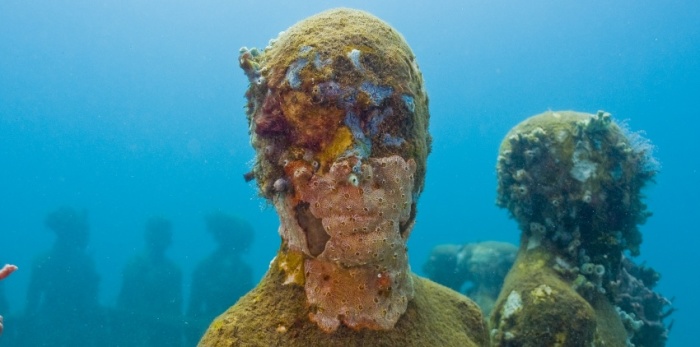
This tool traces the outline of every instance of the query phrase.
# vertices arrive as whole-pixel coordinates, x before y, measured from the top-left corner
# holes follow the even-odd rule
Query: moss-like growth
[[[290,275],[281,269],[280,259],[291,259],[283,248],[272,264],[269,271],[254,290],[250,292],[226,312],[213,321],[209,329],[200,342],[200,346],[214,347],[235,346],[330,346],[456,346],[485,346],[489,344],[486,327],[475,304],[452,290],[412,274],[416,294],[414,300],[410,301],[407,310],[392,330],[375,330],[365,329],[358,331],[342,325],[330,335],[308,319],[312,309],[306,304],[304,287],[296,284],[286,284]]]
[[[522,249],[510,273],[506,278],[501,294],[490,317],[490,325],[493,329],[491,338],[493,346],[521,346],[525,347],[554,346],[589,346],[595,341],[595,346],[626,346],[627,333],[614,307],[602,293],[594,293],[590,300],[584,299],[575,289],[575,277],[564,276],[556,270],[556,257],[545,248],[529,251]]]

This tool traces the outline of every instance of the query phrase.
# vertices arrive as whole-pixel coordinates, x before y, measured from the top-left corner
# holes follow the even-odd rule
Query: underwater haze
[[[237,249],[255,284],[263,276],[280,245],[275,209],[258,196],[255,182],[246,182],[242,176],[251,170],[254,153],[249,143],[244,94],[249,82],[237,62],[240,47],[262,47],[295,22],[327,9],[343,6],[365,10],[386,21],[403,34],[416,56],[429,92],[433,145],[415,227],[408,242],[411,268],[420,275],[434,245],[496,240],[518,244],[520,231],[505,209],[496,207],[496,159],[500,142],[509,129],[528,117],[549,110],[574,110],[591,113],[604,110],[634,131],[643,131],[656,148],[655,155],[662,167],[654,183],[645,188],[646,202],[653,215],[640,229],[644,239],[637,261],[652,267],[662,274],[657,290],[674,301],[673,324],[667,346],[690,346],[696,344],[694,312],[700,312],[700,283],[697,279],[700,203],[700,2],[695,0],[655,1],[379,1],[26,1],[5,0],[0,5],[0,264],[13,263],[20,269],[0,284],[0,312],[6,319],[0,346],[28,345],[12,329],[32,332],[26,317],[32,306],[32,271],[57,240],[47,216],[67,205],[72,223],[88,229],[84,253],[94,278],[76,275],[80,266],[66,268],[52,281],[75,283],[81,289],[92,288],[99,306],[108,310],[118,307],[126,265],[148,246],[143,234],[159,228],[148,223],[155,216],[168,220],[172,241],[163,254],[181,274],[181,313],[187,310],[194,274],[203,272],[198,265],[218,247],[207,217],[219,212],[245,220],[254,230],[250,249]],[[66,334],[47,325],[45,334]],[[68,301],[71,293],[58,295]]]

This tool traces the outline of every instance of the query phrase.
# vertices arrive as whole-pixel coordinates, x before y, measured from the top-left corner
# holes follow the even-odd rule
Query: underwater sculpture
[[[550,111],[527,119],[512,129],[502,143],[497,163],[498,185],[498,205],[508,209],[522,231],[520,249],[515,264],[508,275],[490,318],[492,343],[496,346],[664,346],[668,329],[662,321],[671,311],[669,301],[653,291],[658,275],[653,270],[633,266],[624,254],[625,250],[637,256],[642,238],[637,226],[643,223],[650,214],[642,200],[641,188],[654,177],[658,166],[652,156],[650,143],[636,133],[630,133],[614,122],[609,114],[601,111],[594,115],[568,111],[554,112]]]
[[[466,286],[464,293],[480,307],[484,315],[488,316],[492,309],[494,304],[500,293],[504,279],[514,262],[518,249],[515,245],[506,242],[486,241],[462,245],[446,244],[435,246],[431,252],[430,256],[423,269],[430,279],[459,292]]]
[[[105,311],[99,304],[99,287],[100,277],[96,270],[94,259],[87,249],[90,235],[90,228],[87,211],[64,206],[47,214],[43,224],[56,236],[52,247],[35,258],[32,264],[26,298],[25,313],[25,324],[16,335],[23,340],[15,345],[38,346],[69,346],[100,345],[107,335]],[[36,333],[36,327],[49,327],[53,328]]]
[[[282,245],[267,274],[256,287],[212,323],[200,342],[201,346],[273,345],[280,346],[466,346],[487,345],[488,337],[482,316],[475,304],[462,295],[411,273],[408,263],[406,243],[415,219],[417,199],[423,189],[426,160],[430,147],[428,102],[421,75],[412,52],[400,34],[384,22],[364,12],[346,9],[326,11],[298,23],[282,34],[264,50],[241,49],[240,64],[251,82],[247,95],[251,142],[257,153],[254,169],[246,178],[256,179],[262,195],[273,203],[280,217]]]
[[[242,218],[219,211],[215,211],[206,215],[205,219],[207,231],[214,237],[217,247],[212,253],[198,263],[192,274],[190,298],[186,312],[187,321],[186,338],[186,346],[195,346],[213,319],[231,306],[254,286],[252,270],[243,257],[253,242],[255,234],[252,225]]]
[[[146,221],[144,232],[144,249],[130,257],[122,272],[122,284],[117,297],[115,314],[119,316],[113,324],[117,344],[123,346],[166,347],[176,347],[183,346],[182,331],[184,327],[182,310],[183,298],[182,269],[166,254],[172,243],[173,233],[171,221],[161,216],[153,216]]]

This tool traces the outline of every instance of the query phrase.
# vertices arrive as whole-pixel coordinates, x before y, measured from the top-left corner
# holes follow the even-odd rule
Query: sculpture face
[[[274,201],[282,221],[280,232],[290,249],[301,249],[304,253],[314,256],[305,261],[305,284],[308,302],[320,309],[311,317],[325,330],[334,331],[340,323],[339,317],[343,317],[346,324],[355,328],[364,327],[390,329],[404,311],[413,291],[412,282],[407,272],[408,260],[405,243],[413,221],[414,206],[411,196],[416,162],[411,159],[407,162],[398,156],[383,158],[370,158],[363,163],[355,156],[334,161],[327,173],[315,174],[307,163],[293,163],[287,164],[295,194],[282,195]]]
[[[352,266],[383,262],[385,257],[396,258],[398,253],[404,254],[405,242],[411,227],[413,207],[412,193],[415,170],[415,161],[411,159],[407,161],[398,156],[362,160],[356,156],[339,158],[331,164],[328,173],[315,173],[312,166],[302,161],[289,162],[284,168],[290,178],[293,194],[284,194],[274,199],[279,213],[290,218],[283,221],[283,234],[290,243],[310,255]],[[294,241],[303,239],[306,234],[306,244],[300,243],[295,245]]]
[[[415,205],[423,185],[426,159],[429,149],[427,97],[412,53],[399,34],[385,23],[363,12],[348,10],[333,10],[318,15],[296,24],[263,51],[242,49],[240,63],[251,83],[248,93],[248,114],[253,145],[257,152],[253,175],[257,180],[262,194],[273,202],[281,219],[280,233],[288,250],[305,254],[304,283],[309,304],[317,309],[312,318],[323,330],[333,331],[341,320],[351,327],[390,328],[404,311],[413,291],[407,269],[406,241],[415,217]]]

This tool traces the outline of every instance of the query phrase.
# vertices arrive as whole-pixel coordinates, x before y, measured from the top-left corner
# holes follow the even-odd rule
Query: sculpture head
[[[414,222],[417,199],[423,188],[426,160],[430,147],[428,101],[414,55],[399,33],[382,21],[364,12],[345,9],[326,11],[298,23],[272,41],[263,51],[241,49],[240,63],[250,81],[248,93],[248,116],[252,144],[256,151],[255,165],[252,174],[257,181],[262,195],[272,201],[281,218],[280,233],[286,247],[316,261],[306,262],[307,297],[317,274],[336,271],[322,267],[322,263],[345,269],[360,267],[374,270],[365,274],[381,295],[402,297],[406,303],[412,292],[405,270],[407,266],[406,241]],[[393,324],[405,307],[405,302],[398,315],[378,306]],[[335,321],[326,323],[329,331],[334,329]],[[355,326],[372,326],[376,324],[364,322]],[[350,317],[352,313],[342,312],[338,314]]]
[[[502,143],[498,160],[498,205],[509,209],[530,242],[529,247],[536,247],[541,240],[548,240],[570,252],[573,257],[579,257],[582,248],[587,254],[583,257],[610,255],[618,260],[623,250],[629,250],[634,254],[638,254],[641,237],[636,225],[643,223],[650,214],[642,200],[641,188],[656,174],[657,166],[651,155],[652,146],[637,133],[631,133],[613,121],[610,114],[600,111],[596,115],[566,111],[554,112],[550,111],[527,119],[512,129]]]
[[[170,245],[172,244],[172,224],[167,218],[156,216],[151,218],[146,222],[144,238],[145,238],[146,247],[152,255],[162,256]]]
[[[87,219],[87,211],[83,210],[79,211],[71,207],[63,206],[48,214],[45,218],[44,223],[46,227],[53,231],[56,235],[56,245],[61,248],[65,247],[81,251],[87,247],[89,236],[89,225]]]
[[[205,215],[205,221],[207,229],[212,235],[221,250],[234,251],[238,253],[242,253],[248,251],[254,239],[254,231],[252,226],[244,219],[220,211],[216,211]]]
[[[664,345],[668,331],[662,320],[671,312],[670,301],[651,290],[659,277],[653,270],[635,266],[626,258],[625,251],[637,256],[642,239],[638,227],[651,214],[643,202],[642,188],[652,180],[658,170],[658,164],[652,156],[653,146],[638,133],[630,132],[624,124],[616,123],[608,112],[599,111],[595,114],[566,111],[550,111],[524,120],[510,131],[501,144],[497,167],[498,179],[498,205],[508,209],[522,230],[522,241],[517,260],[506,280],[497,311],[491,315],[492,343],[529,344],[535,336],[513,338],[513,331],[532,330],[537,319],[530,319],[544,312],[566,324],[559,327],[554,324],[549,336],[537,335],[535,343],[551,345],[562,336],[588,336],[591,341],[598,338],[595,324],[582,323],[583,318],[610,326],[618,325],[617,332],[610,330],[608,340],[630,345]],[[518,302],[519,310],[509,309],[512,302]],[[588,301],[583,307],[575,302]]]

